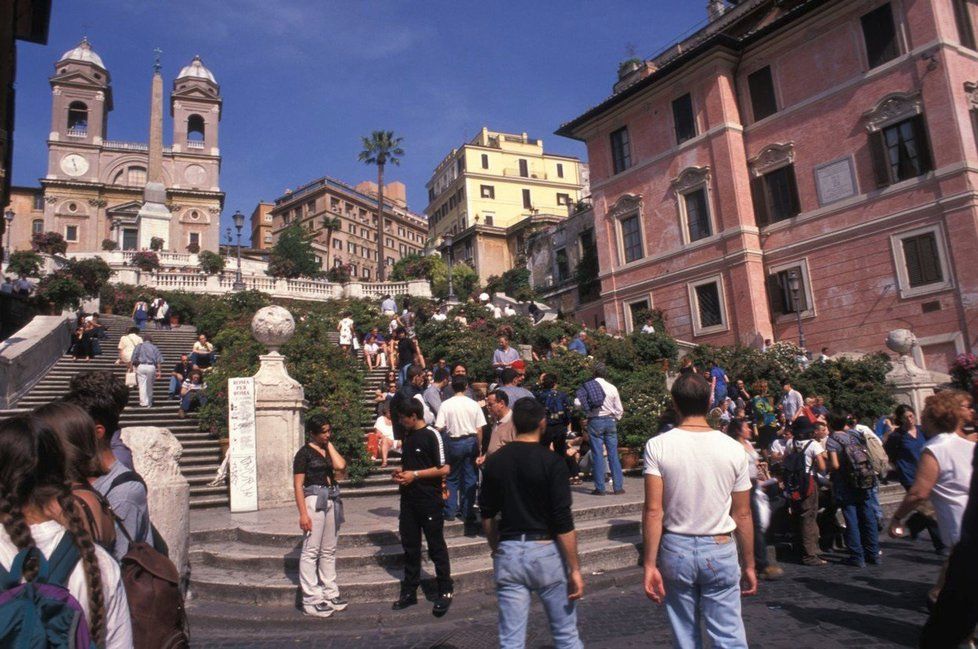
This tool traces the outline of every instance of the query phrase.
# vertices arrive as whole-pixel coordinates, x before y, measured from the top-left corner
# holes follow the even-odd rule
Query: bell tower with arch
[[[221,116],[222,99],[220,95],[220,88],[214,76],[203,64],[200,56],[195,56],[191,63],[183,68],[173,83],[173,90],[171,94],[171,115],[173,119],[173,152],[201,154],[211,156],[219,156],[218,137],[218,126]]]

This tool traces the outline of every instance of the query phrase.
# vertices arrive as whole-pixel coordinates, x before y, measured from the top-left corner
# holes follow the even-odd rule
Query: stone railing
[[[368,283],[352,282],[341,284],[323,280],[278,278],[261,275],[241,275],[245,290],[254,290],[269,294],[275,298],[317,301],[345,298],[379,298],[388,294],[428,298],[432,296],[429,283],[424,280],[384,283]],[[116,269],[113,281],[164,290],[216,295],[224,295],[234,291],[235,272],[226,272],[220,275],[208,275],[190,272],[143,272],[133,268],[126,267]]]

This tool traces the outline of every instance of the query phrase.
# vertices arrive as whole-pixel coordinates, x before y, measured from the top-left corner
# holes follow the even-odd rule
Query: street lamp
[[[11,243],[12,237],[11,226],[15,216],[15,212],[11,209],[7,209],[4,214],[4,218],[6,222],[7,238],[7,245],[5,253],[5,258],[9,265]]]
[[[452,271],[453,263],[453,246],[454,240],[453,235],[449,233],[443,236],[442,241],[442,246],[444,254],[447,259],[448,273],[448,294],[446,304],[453,305],[458,303],[454,293]]]
[[[805,346],[805,340],[802,323],[802,311],[799,300],[800,288],[800,279],[798,269],[794,268],[789,271],[788,276],[788,286],[792,296],[792,302],[797,318],[797,323],[799,342],[799,346],[804,352]]]
[[[245,217],[238,209],[232,217],[237,233],[237,268],[235,280],[232,288],[236,291],[242,291],[246,289],[242,278],[241,265],[241,233],[244,223]]]

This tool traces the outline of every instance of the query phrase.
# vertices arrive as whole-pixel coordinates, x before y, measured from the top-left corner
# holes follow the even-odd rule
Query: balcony
[[[202,150],[205,148],[204,141],[200,140],[187,140],[186,145],[188,150],[191,149]]]
[[[511,177],[520,177],[539,180],[548,180],[548,175],[544,172],[538,172],[530,171],[527,176],[522,176],[518,168],[505,168],[502,170],[504,176]]]
[[[87,137],[87,128],[72,128],[67,130],[66,134],[68,137],[79,138],[83,138]]]

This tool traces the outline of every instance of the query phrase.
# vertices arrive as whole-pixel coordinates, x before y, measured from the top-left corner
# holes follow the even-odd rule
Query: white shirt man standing
[[[435,428],[444,432],[447,439],[446,449],[450,471],[446,479],[449,497],[445,504],[445,519],[450,520],[459,515],[467,522],[475,522],[473,508],[475,501],[477,480],[476,465],[482,449],[482,431],[487,422],[480,406],[472,399],[464,395],[469,383],[465,376],[457,376],[452,378],[452,388],[454,396],[442,403],[435,421]]]
[[[656,603],[666,603],[676,647],[692,647],[701,645],[700,619],[705,619],[706,632],[714,646],[735,649],[748,647],[741,612],[740,596],[755,594],[757,587],[753,551],[753,530],[750,506],[750,484],[747,455],[740,444],[710,426],[706,419],[711,399],[710,384],[700,375],[689,373],[678,377],[671,390],[675,408],[682,419],[677,427],[649,440],[645,449],[645,503],[643,517],[645,592]],[[742,565],[738,565],[738,544],[745,549]]]

